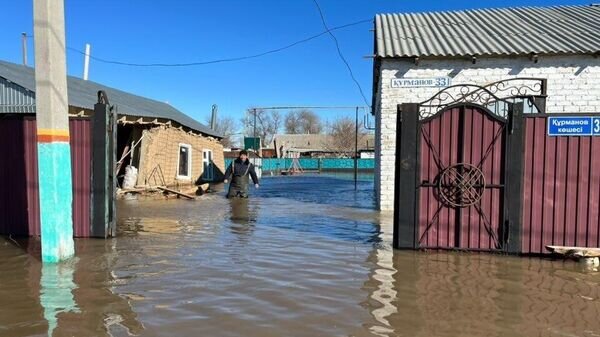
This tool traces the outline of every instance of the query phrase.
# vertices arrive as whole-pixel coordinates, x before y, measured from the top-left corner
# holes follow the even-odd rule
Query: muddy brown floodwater
[[[111,240],[77,240],[77,259],[61,265],[41,266],[38,241],[0,239],[0,336],[45,336],[51,330],[54,336],[246,336],[250,337],[291,336],[600,336],[600,273],[573,262],[467,253],[392,251],[391,246],[391,217],[373,211],[373,183],[366,178],[355,193],[353,182],[345,177],[315,176],[265,178],[261,189],[248,201],[228,201],[222,192],[204,196],[198,201],[175,200],[163,201],[128,200],[119,203],[119,237]]]

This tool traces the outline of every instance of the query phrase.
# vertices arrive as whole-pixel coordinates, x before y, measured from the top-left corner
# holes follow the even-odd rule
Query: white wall
[[[421,60],[417,67],[413,60],[391,59],[381,59],[381,67],[375,100],[376,126],[376,174],[375,185],[379,208],[383,211],[394,210],[394,179],[397,105],[403,103],[417,103],[428,99],[440,90],[440,88],[391,88],[391,79],[396,78],[422,78],[448,76],[452,77],[452,85],[468,83],[482,85],[506,79],[520,77],[547,78],[547,112],[556,113],[575,113],[600,112],[600,57],[580,55],[578,56],[540,56],[537,64],[527,57],[478,58],[476,64],[466,59],[453,59]]]

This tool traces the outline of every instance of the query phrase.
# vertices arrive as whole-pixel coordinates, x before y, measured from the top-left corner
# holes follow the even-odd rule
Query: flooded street
[[[392,217],[374,211],[372,176],[363,175],[356,192],[353,181],[346,176],[265,177],[260,190],[251,190],[251,200],[226,200],[223,191],[203,196],[198,201],[176,200],[125,200],[119,202],[119,237],[111,240],[76,240],[77,258],[63,266],[43,266],[39,260],[39,243],[34,240],[16,242],[0,237],[0,336],[46,336],[49,330],[60,336],[307,336],[600,336],[600,273],[573,262],[467,253],[392,251]]]

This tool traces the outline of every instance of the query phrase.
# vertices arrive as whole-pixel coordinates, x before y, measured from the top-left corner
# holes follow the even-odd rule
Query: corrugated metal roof
[[[422,56],[443,57],[489,55],[564,54],[590,54],[600,52],[600,5],[584,6],[522,7],[496,9],[486,9],[440,12],[397,14],[380,14],[375,17],[376,31],[376,57],[417,57]]]
[[[130,116],[168,119],[202,133],[221,138],[222,135],[190,117],[168,104],[129,93],[102,85],[92,81],[85,81],[79,78],[69,76],[67,80],[69,105],[92,110],[97,102],[97,92],[102,89],[107,93],[110,103],[117,105],[119,114]],[[4,91],[0,91],[0,106],[9,104],[21,98],[9,98],[15,93],[14,84],[25,89],[19,92],[24,96],[35,96],[35,76],[33,68],[7,62],[0,61],[0,77],[13,83]],[[0,113],[31,113],[30,109],[13,109],[16,111],[5,111],[6,109],[0,108]]]
[[[35,94],[20,86],[0,77],[0,113],[35,113]]]

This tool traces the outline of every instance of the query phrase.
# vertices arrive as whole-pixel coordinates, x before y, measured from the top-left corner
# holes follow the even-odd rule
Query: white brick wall
[[[468,83],[482,85],[493,82],[516,77],[547,78],[547,112],[554,113],[566,112],[571,113],[600,112],[600,58],[591,56],[581,55],[577,56],[540,56],[537,64],[527,57],[478,58],[476,64],[472,64],[470,60],[422,60],[417,67],[412,60],[382,60],[375,110],[376,116],[376,171],[375,186],[380,210],[394,210],[394,179],[397,105],[403,103],[417,103],[428,99],[441,89],[437,88],[391,88],[391,79],[396,78],[419,78],[443,76],[452,76],[452,84]]]

